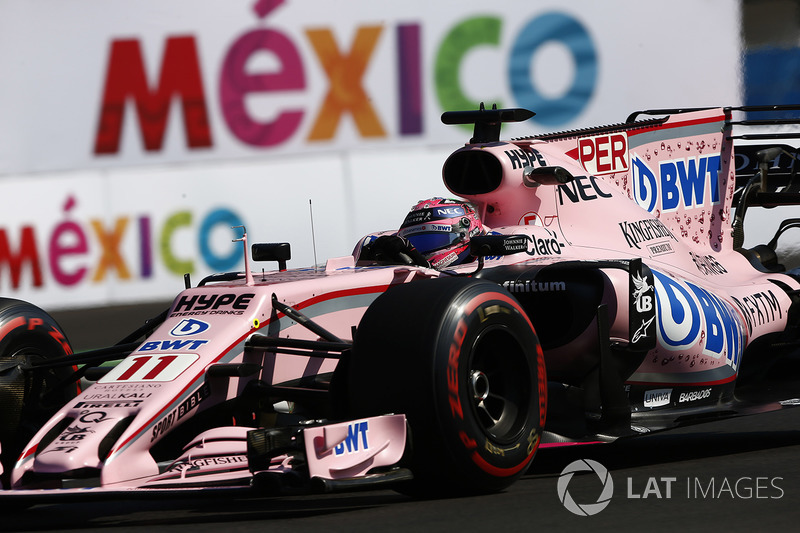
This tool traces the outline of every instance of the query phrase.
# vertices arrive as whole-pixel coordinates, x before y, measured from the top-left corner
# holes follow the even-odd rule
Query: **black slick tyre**
[[[518,302],[496,283],[468,278],[441,278],[414,282],[390,288],[373,303],[362,318],[355,337],[348,379],[349,413],[356,417],[393,413],[405,413],[409,424],[409,444],[404,462],[414,473],[414,481],[403,491],[424,496],[440,496],[497,491],[509,486],[525,472],[537,450],[545,420],[546,404],[546,381],[543,354],[532,324]]]
[[[23,301],[0,297],[0,442],[2,446],[0,453],[3,469],[2,481],[6,482],[16,460],[22,449],[35,432],[53,413],[78,392],[77,384],[58,386],[74,372],[74,367],[40,370],[25,370],[25,366],[32,362],[70,355],[72,350],[64,333],[54,319],[38,307]]]

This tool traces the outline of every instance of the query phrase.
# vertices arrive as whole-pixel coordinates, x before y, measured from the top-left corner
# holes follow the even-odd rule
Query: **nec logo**
[[[444,217],[462,216],[465,214],[464,209],[460,207],[455,206],[453,207],[449,207],[435,208],[434,211],[435,216]]]
[[[719,181],[720,155],[709,155],[659,162],[658,176],[649,168],[645,161],[636,156],[632,158],[632,181],[634,198],[636,203],[650,212],[654,212],[659,209],[663,212],[675,211],[680,208],[691,209],[719,203],[720,199]]]

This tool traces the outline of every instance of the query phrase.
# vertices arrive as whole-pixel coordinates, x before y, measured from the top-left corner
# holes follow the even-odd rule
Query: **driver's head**
[[[418,202],[407,215],[399,230],[398,235],[405,238],[430,262],[432,267],[439,269],[465,262],[471,258],[469,251],[469,241],[472,236],[483,234],[484,228],[473,206],[465,201],[437,197]]]

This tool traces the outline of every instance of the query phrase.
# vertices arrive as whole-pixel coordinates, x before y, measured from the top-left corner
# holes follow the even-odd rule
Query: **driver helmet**
[[[484,233],[484,228],[474,207],[466,201],[437,197],[420,201],[412,207],[401,226],[398,235],[408,240],[430,263],[433,268],[439,269],[471,260],[469,252],[469,242],[471,237]]]

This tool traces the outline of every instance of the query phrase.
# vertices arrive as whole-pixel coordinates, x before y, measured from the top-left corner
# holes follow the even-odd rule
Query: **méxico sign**
[[[620,121],[634,108],[738,103],[739,13],[712,3],[673,2],[668,9],[625,1],[526,4],[464,0],[455,4],[410,0],[398,3],[354,1],[343,4],[317,0],[192,0],[120,2],[44,2],[31,5],[25,0],[6,0],[0,27],[0,117],[0,292],[48,306],[90,305],[169,297],[182,286],[183,272],[197,278],[211,272],[241,268],[241,246],[231,226],[246,225],[252,241],[291,241],[294,267],[312,263],[308,214],[309,200],[314,199],[319,260],[348,253],[363,234],[396,227],[410,205],[424,197],[447,194],[439,177],[444,152],[468,139],[468,130],[443,126],[438,119],[442,111],[475,108],[481,101],[536,111],[533,120],[503,130],[509,136]],[[618,151],[622,139],[596,139],[582,150],[597,166],[597,173],[629,163]],[[656,15],[662,23],[655,27],[648,23]]]

